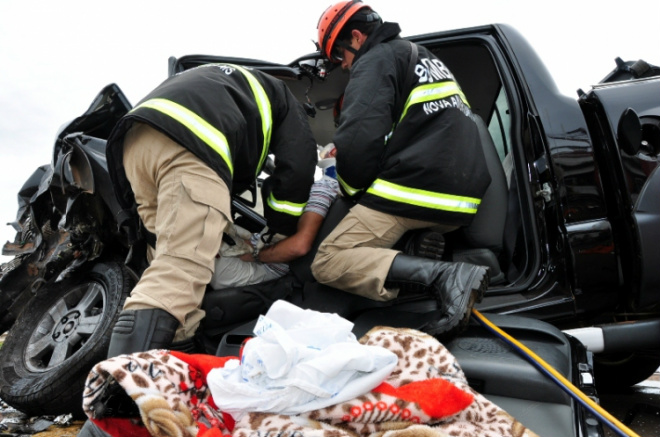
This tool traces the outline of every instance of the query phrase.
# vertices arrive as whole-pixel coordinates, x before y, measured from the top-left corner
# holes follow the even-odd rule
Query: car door
[[[617,82],[598,85],[582,97],[580,102],[596,139],[594,143],[600,166],[606,170],[601,173],[610,196],[607,197],[609,214],[616,231],[622,267],[627,288],[633,292],[628,294],[627,299],[632,308],[638,309],[660,302],[660,270],[657,265],[660,255],[660,208],[660,78],[652,78]]]

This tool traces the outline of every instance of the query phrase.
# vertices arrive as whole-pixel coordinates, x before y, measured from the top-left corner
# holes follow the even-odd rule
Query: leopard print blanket
[[[217,410],[206,384],[206,376],[212,368],[223,366],[227,359],[205,355],[189,355],[173,351],[157,350],[116,357],[97,364],[89,374],[83,398],[83,410],[96,424],[113,436],[166,437],[229,437],[414,437],[539,437],[508,413],[469,387],[464,374],[454,356],[433,337],[416,330],[376,327],[360,339],[360,343],[388,348],[399,357],[397,366],[381,385],[357,398],[323,409],[292,416],[250,411],[235,422],[232,417]]]

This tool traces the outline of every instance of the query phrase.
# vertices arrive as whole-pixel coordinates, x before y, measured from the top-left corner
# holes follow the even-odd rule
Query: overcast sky
[[[16,219],[16,192],[36,167],[49,162],[54,138],[59,126],[85,111],[94,97],[107,83],[118,83],[133,105],[166,77],[168,56],[207,54],[255,58],[284,63],[315,50],[316,26],[319,17],[332,0],[311,0],[263,1],[189,0],[182,2],[143,0],[84,1],[72,0],[0,0],[0,245],[14,238],[13,228],[3,225]],[[578,88],[588,89],[613,69],[616,56],[627,60],[643,59],[660,65],[660,40],[657,20],[660,15],[660,1],[652,0],[618,3],[588,0],[567,1],[493,0],[434,1],[428,0],[366,0],[385,20],[398,22],[405,36],[499,22],[513,25],[530,41],[546,64],[564,95],[575,96]]]

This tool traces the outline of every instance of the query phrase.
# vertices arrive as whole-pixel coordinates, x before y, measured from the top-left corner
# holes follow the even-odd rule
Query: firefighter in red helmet
[[[340,62],[343,60],[342,51],[345,48],[355,55],[355,49],[338,37],[345,25],[350,19],[359,20],[376,25],[381,23],[380,16],[368,6],[360,1],[349,0],[336,3],[328,8],[321,17],[318,24],[318,44],[322,53],[329,59],[334,62]],[[359,11],[368,11],[369,12],[362,14],[355,14]]]
[[[337,152],[337,177],[344,195],[357,203],[321,245],[312,265],[312,272],[319,282],[376,300],[387,301],[396,298],[402,285],[406,283],[423,284],[439,303],[443,316],[426,328],[431,334],[449,336],[466,327],[473,304],[481,299],[488,284],[488,268],[464,263],[453,263],[407,255],[392,248],[405,232],[416,229],[430,229],[436,232],[446,233],[467,225],[472,221],[490,181],[475,119],[463,92],[449,69],[429,51],[401,38],[399,24],[383,21],[377,12],[359,0],[340,1],[326,9],[318,23],[318,47],[323,55],[350,72],[337,129],[333,139]]]

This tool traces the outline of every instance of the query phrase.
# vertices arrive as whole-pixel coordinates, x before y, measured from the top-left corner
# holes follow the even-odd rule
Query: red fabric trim
[[[238,357],[217,357],[212,355],[202,354],[188,354],[177,351],[170,351],[171,355],[185,362],[190,366],[202,372],[205,378],[208,373],[214,368],[220,368],[224,367],[225,363],[231,359],[238,359]]]
[[[426,413],[433,418],[441,418],[453,415],[461,411],[470,405],[474,398],[473,394],[464,391],[444,379],[435,378],[429,380],[413,382],[396,388],[388,383],[383,383],[371,391],[388,395],[408,401],[415,402]]]
[[[136,424],[136,419],[122,418],[117,418],[107,417],[109,418],[97,419],[90,419],[92,422],[104,431],[112,436],[131,437],[152,437],[145,426]]]
[[[206,384],[206,378],[209,372],[215,368],[222,368],[230,359],[240,359],[234,356],[224,357],[217,357],[212,355],[202,354],[188,354],[177,351],[170,351],[171,355],[187,363],[190,368],[199,371],[202,375],[204,384]],[[232,416],[221,411],[225,425],[231,432],[234,428],[235,422]],[[212,396],[209,396],[207,400],[208,404],[215,409],[217,409],[217,407],[213,401]],[[197,436],[201,436],[201,430]],[[212,437],[210,435],[204,437]]]

